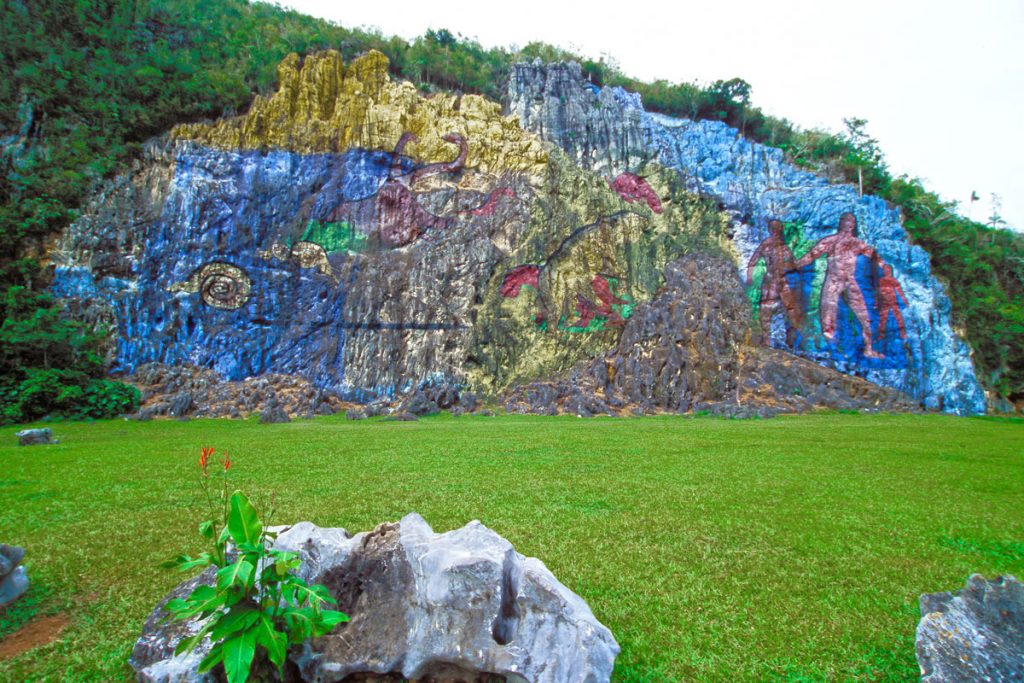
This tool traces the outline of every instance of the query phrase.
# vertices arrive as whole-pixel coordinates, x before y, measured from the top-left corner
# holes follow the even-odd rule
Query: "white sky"
[[[507,2],[425,0],[401,1],[282,0],[283,5],[351,27],[377,27],[385,34],[411,39],[434,27],[475,38],[485,47],[523,45],[536,39],[594,57],[604,54],[616,60],[625,74],[645,80],[708,82],[740,76],[752,85],[752,102],[768,113],[786,118],[801,126],[841,131],[844,116],[868,119],[868,133],[878,139],[892,173],[920,177],[946,200],[959,200],[961,213],[967,214],[972,190],[982,198],[970,210],[971,217],[984,223],[991,214],[991,193],[1002,197],[1002,218],[1020,231],[1024,226],[1024,0],[906,0],[839,2],[828,0],[752,0],[601,3],[522,0]]]

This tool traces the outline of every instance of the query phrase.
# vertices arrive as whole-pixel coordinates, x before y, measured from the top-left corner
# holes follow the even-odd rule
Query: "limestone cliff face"
[[[748,141],[736,130],[718,122],[678,119],[644,111],[639,96],[614,88],[597,90],[582,80],[577,64],[520,64],[514,71],[509,87],[511,108],[525,127],[561,147],[584,168],[608,174],[631,172],[644,174],[652,162],[677,172],[688,190],[717,199],[728,211],[737,264],[746,279],[749,265],[751,313],[769,343],[838,370],[905,392],[931,407],[962,414],[984,412],[984,394],[976,378],[968,346],[954,334],[950,322],[950,303],[940,283],[931,275],[928,253],[909,243],[898,212],[876,196],[859,197],[853,187],[834,184],[789,164],[780,150]],[[852,239],[836,239],[841,217],[848,212],[856,219]],[[781,221],[781,239],[772,240],[769,221]]]
[[[425,99],[410,82],[394,83],[388,75],[388,59],[375,50],[344,67],[339,52],[327,51],[301,59],[293,53],[278,66],[278,90],[269,97],[257,96],[247,114],[213,123],[182,125],[173,129],[174,138],[195,141],[212,148],[231,151],[284,150],[305,154],[342,153],[352,149],[393,151],[403,135],[410,133],[417,136],[404,147],[405,155],[422,162],[445,162],[452,159],[452,145],[443,138],[454,133],[468,141],[467,166],[481,173],[522,172],[543,174],[547,154],[538,137],[525,134],[515,118],[501,116],[501,105],[476,95],[437,94]]]
[[[896,219],[870,200],[852,201],[847,192],[786,167],[781,157],[718,129],[663,120],[645,112],[622,91],[588,89],[571,67],[518,66],[510,84],[512,116],[503,116],[499,105],[476,96],[421,95],[411,84],[391,81],[384,56],[373,52],[345,66],[334,52],[283,61],[277,93],[256,99],[247,115],[182,127],[149,146],[139,164],[105,188],[59,242],[53,291],[85,320],[113,324],[111,368],[131,373],[143,364],[195,365],[234,380],[271,373],[298,375],[347,399],[364,401],[399,395],[426,385],[462,386],[496,396],[585,369],[594,395],[657,410],[684,410],[706,400],[763,400],[751,384],[771,364],[774,387],[792,365],[758,353],[757,293],[768,290],[765,261],[754,259],[753,315],[736,317],[733,292],[678,309],[674,299],[707,291],[699,285],[666,287],[666,266],[688,256],[688,278],[718,273],[722,263],[745,265],[764,240],[763,218],[781,202],[795,261],[832,228],[839,210],[852,206],[862,222],[862,235],[894,269],[906,299],[906,337],[883,334],[878,357],[865,358],[841,290],[835,339],[827,344],[811,321],[794,341],[780,314],[766,328],[770,342],[835,370],[796,374],[802,396],[820,383],[824,394],[849,393],[834,371],[856,374],[956,412],[973,412],[982,404],[966,350],[948,330],[948,302],[928,272],[926,254],[908,246]],[[830,262],[824,257],[787,276],[792,290],[820,291]],[[869,405],[894,405],[891,394],[856,389]],[[730,330],[712,354],[703,339],[718,329]],[[683,328],[693,316],[682,311],[699,311],[704,337]],[[882,275],[867,283],[858,269],[859,289],[879,291]],[[803,409],[816,403],[804,401],[783,409]],[[671,368],[650,359],[674,358]],[[867,297],[875,309],[885,295]],[[642,402],[650,384],[658,395]]]
[[[687,249],[724,249],[726,223],[713,206],[686,192],[673,173],[650,176],[640,187],[614,188],[605,178],[585,172],[481,97],[421,96],[408,84],[391,83],[383,57],[373,53],[344,68],[336,54],[327,53],[299,62],[295,56],[281,64],[279,92],[255,102],[249,114],[211,124],[178,127],[166,142],[153,145],[135,170],[109,187],[64,237],[57,254],[54,292],[118,322],[114,369],[130,372],[145,363],[194,364],[235,380],[265,373],[298,374],[355,400],[390,397],[426,383],[469,385],[493,391],[567,367],[613,344],[635,304],[652,296],[661,283],[663,263]],[[515,287],[516,272],[535,274]]]

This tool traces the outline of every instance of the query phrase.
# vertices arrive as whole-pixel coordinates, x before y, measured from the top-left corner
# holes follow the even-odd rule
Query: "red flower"
[[[226,453],[224,458],[224,462],[223,462],[225,473],[229,468],[231,463],[230,459],[229,454]]]
[[[204,474],[206,473],[209,459],[214,453],[214,448],[210,447],[203,447],[201,450],[201,455],[199,459],[199,464]]]

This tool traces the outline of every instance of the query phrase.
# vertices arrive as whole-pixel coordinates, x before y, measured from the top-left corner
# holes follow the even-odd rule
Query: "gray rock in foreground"
[[[306,521],[282,530],[274,546],[301,554],[303,579],[326,585],[351,620],[330,634],[292,650],[289,680],[332,682],[369,679],[376,675],[387,678],[472,683],[501,679],[515,683],[602,683],[609,680],[619,648],[610,631],[598,622],[585,602],[553,576],[540,560],[519,555],[508,541],[476,520],[457,530],[438,534],[415,512],[396,523],[381,524],[375,530],[351,536],[343,529],[322,529]],[[163,611],[159,607],[148,620],[130,660],[140,680],[148,683],[202,680],[194,671],[208,644],[189,656],[172,656],[177,641],[198,627],[189,623],[158,623]],[[174,596],[190,590],[198,581],[177,587]]]
[[[30,429],[19,431],[16,435],[19,440],[19,445],[23,446],[42,445],[53,444],[57,442],[53,438],[51,429],[46,428],[40,429]]]
[[[967,681],[1024,682],[1024,585],[1012,576],[1001,577],[989,582],[976,573],[970,577],[964,589],[954,593],[948,592],[922,595],[920,599],[921,620],[916,631],[916,655],[922,674],[921,683],[957,683]]]
[[[25,554],[25,550],[20,547],[0,544],[0,608],[3,608],[17,599],[27,591],[29,584],[25,568],[19,565]]]
[[[259,421],[263,424],[272,424],[287,423],[291,421],[289,415],[278,405],[274,405],[263,410],[260,414]]]

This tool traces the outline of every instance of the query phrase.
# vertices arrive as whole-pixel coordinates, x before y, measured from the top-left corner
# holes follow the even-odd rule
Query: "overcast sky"
[[[767,112],[805,126],[841,131],[844,116],[868,119],[868,133],[878,139],[892,173],[919,177],[945,199],[960,201],[960,212],[984,223],[992,213],[991,194],[1002,197],[1001,216],[1018,231],[1024,227],[1024,0],[978,0],[974,2],[943,0],[864,0],[840,3],[826,0],[755,0],[598,3],[521,0],[506,2],[423,0],[419,2],[347,2],[336,0],[285,0],[280,4],[348,26],[378,27],[384,34],[412,39],[430,29],[446,28],[488,46],[521,46],[537,39],[591,56],[610,55],[627,75],[647,80],[708,82],[740,76],[752,85],[752,102]],[[972,190],[982,199],[970,206]]]

